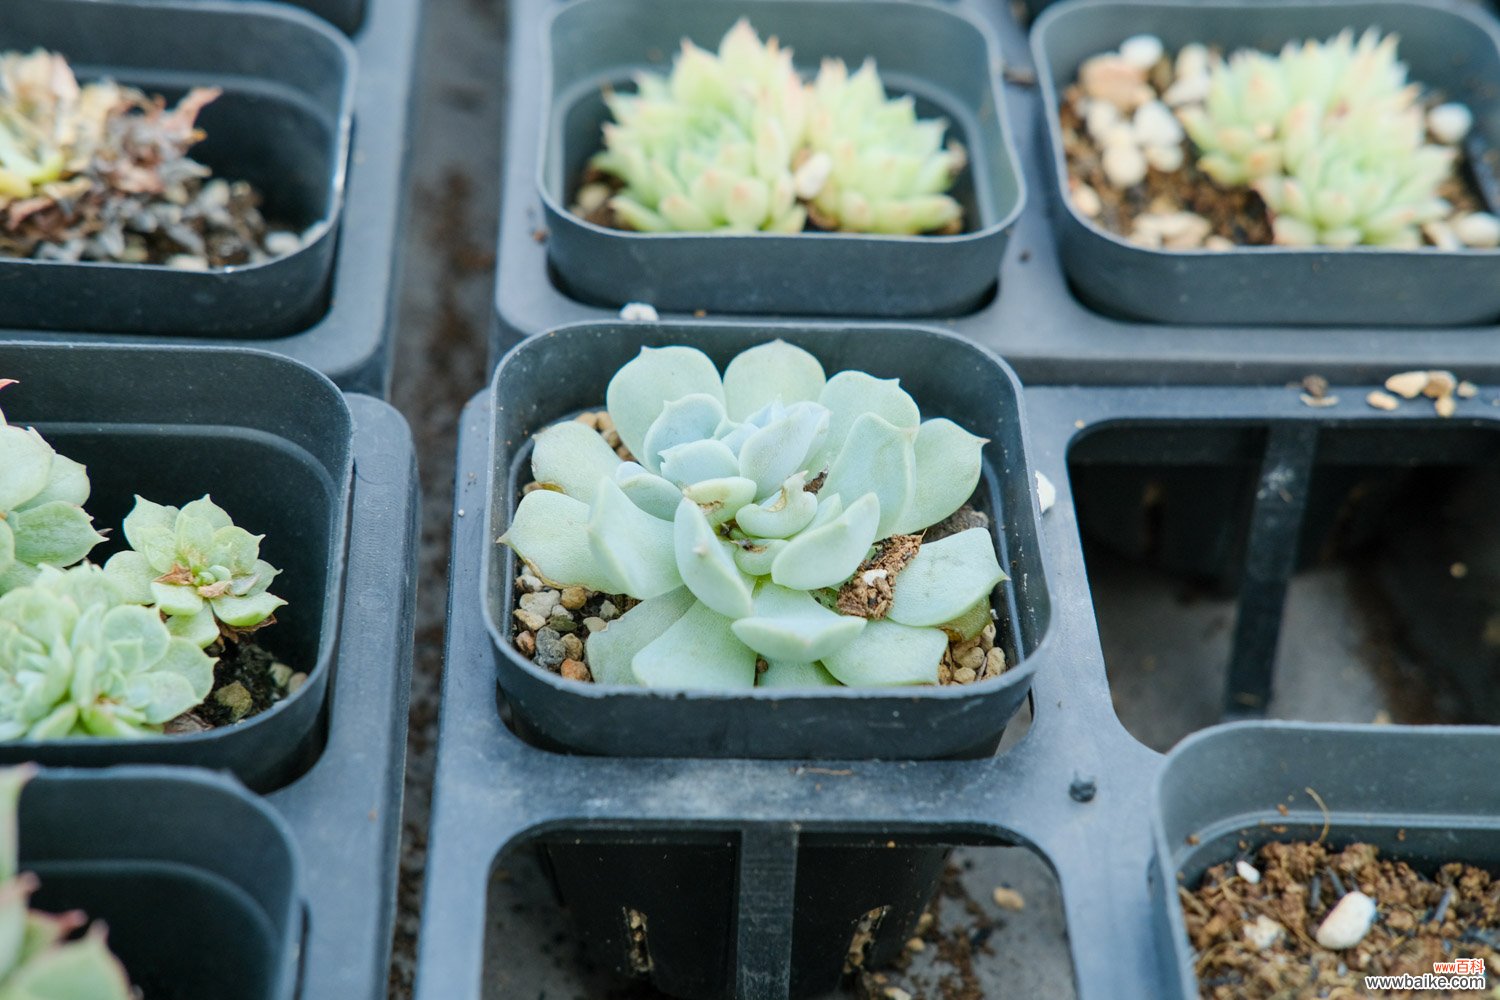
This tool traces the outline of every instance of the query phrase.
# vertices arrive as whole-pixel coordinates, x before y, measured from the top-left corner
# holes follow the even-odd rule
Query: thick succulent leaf
[[[750,436],[739,450],[739,474],[756,482],[756,497],[766,497],[775,492],[790,475],[806,468],[807,458],[819,445],[828,428],[829,412],[816,403],[800,402],[785,409],[784,413]]]
[[[623,462],[615,470],[615,482],[633,503],[651,516],[666,520],[671,520],[682,497],[681,488],[667,480],[647,470],[636,462]]]
[[[752,613],[751,586],[738,568],[732,555],[733,545],[720,539],[701,508],[691,500],[684,497],[677,512],[674,527],[674,549],[677,567],[682,580],[700,601],[717,612],[732,618],[741,618]]]
[[[79,507],[85,503],[90,493],[90,486],[85,467],[80,463],[61,455],[53,453],[48,480],[43,490],[24,504],[18,509],[27,509],[59,500]]]
[[[732,630],[742,642],[770,661],[814,662],[849,642],[862,631],[866,623],[862,618],[843,616],[827,609],[805,591],[788,589],[774,584],[764,584],[755,593],[753,614],[734,623]]]
[[[587,504],[593,502],[599,479],[613,477],[621,463],[620,458],[596,430],[577,421],[565,421],[545,428],[534,436],[534,445],[531,463],[533,477],[536,482],[552,487]]]
[[[732,360],[724,372],[723,383],[728,414],[731,419],[742,420],[771,402],[778,401],[786,405],[805,400],[814,401],[818,399],[826,380],[821,363],[807,351],[781,340],[776,340],[743,351]]]
[[[256,574],[260,566],[270,566],[258,559],[260,543],[264,536],[257,536],[237,526],[232,525],[214,529],[212,543],[215,562],[230,569],[235,576]],[[277,573],[272,567],[266,582]],[[237,588],[237,595],[244,596]]]
[[[823,664],[831,674],[845,685],[853,687],[929,684],[938,683],[938,668],[948,644],[947,636],[937,628],[917,628],[885,620],[871,621],[858,636],[825,658]]]
[[[218,619],[231,626],[242,628],[249,628],[260,624],[288,602],[272,594],[263,591],[257,594],[246,596],[225,595],[211,600],[212,610]]]
[[[661,635],[695,603],[694,595],[684,586],[673,591],[641,602],[620,617],[608,623],[604,629],[589,636],[585,645],[588,665],[595,683],[635,686],[640,684],[632,670],[632,662],[636,654]]]
[[[642,450],[634,453],[638,461],[650,471],[661,472],[661,456],[667,450],[694,442],[714,439],[716,431],[725,418],[724,404],[712,395],[695,393],[666,403],[646,434]]]
[[[143,716],[143,721],[151,725],[160,725],[195,707],[202,699],[196,698],[187,679],[177,674],[163,671],[152,671],[129,676],[124,683],[124,693],[128,704]]]
[[[154,667],[154,672],[171,674],[184,678],[194,699],[190,708],[199,703],[211,693],[214,677],[213,670],[215,659],[207,655],[194,643],[184,638],[172,637],[166,651]],[[179,709],[177,714],[188,709]]]
[[[104,574],[117,589],[124,601],[134,604],[152,604],[155,600],[151,585],[158,574],[147,561],[145,556],[135,550],[126,550],[111,556],[104,566]]]
[[[81,508],[65,501],[54,501],[14,512],[10,519],[15,535],[14,557],[31,565],[47,564],[62,568],[82,560],[103,537],[93,529],[91,517]]]
[[[148,562],[158,575],[169,572],[176,557],[176,525],[177,513],[175,508],[157,504],[137,495],[135,505],[123,522],[123,530],[130,547],[145,556]]]
[[[34,774],[33,767],[26,765],[0,768],[0,882],[8,882],[17,874],[18,858],[18,805],[22,789]]]
[[[880,514],[878,502],[873,494],[866,494],[847,508],[836,518],[823,526],[808,529],[789,541],[772,563],[773,583],[796,590],[811,590],[838,585],[847,580],[866,557],[876,537],[876,529]]]
[[[35,582],[37,575],[37,569],[22,563],[16,562],[0,571],[0,595],[19,587],[28,586]]]
[[[15,559],[15,537],[8,520],[0,518],[0,574],[4,574],[11,566]]]
[[[684,486],[709,480],[720,479],[739,475],[739,462],[733,451],[720,441],[709,438],[678,445],[668,449],[662,456],[660,472],[663,477],[674,483]]]
[[[659,349],[643,348],[638,356],[622,367],[611,380],[606,393],[607,408],[622,441],[634,456],[641,454],[647,432],[667,402],[694,393],[705,393],[723,402],[724,392],[717,369],[707,355],[693,348],[673,346]]]
[[[830,425],[822,447],[807,468],[814,475],[831,465],[843,449],[844,443],[856,420],[865,413],[874,413],[898,428],[916,429],[920,422],[920,414],[916,404],[895,379],[879,379],[860,371],[843,371],[829,379],[819,397],[819,402],[830,411]]]
[[[742,572],[751,577],[762,577],[770,575],[775,559],[788,543],[782,539],[758,539],[754,540],[742,540],[734,544],[733,553],[735,563]]]
[[[500,541],[508,545],[545,581],[559,587],[575,585],[606,593],[621,593],[622,584],[594,554],[590,545],[588,529],[590,513],[588,505],[563,494],[547,490],[534,490],[522,498],[509,529]]]
[[[759,688],[809,688],[842,686],[824,667],[817,663],[803,663],[769,660],[766,670],[758,674],[756,683]]]
[[[948,419],[936,418],[921,423],[915,442],[915,488],[912,501],[903,512],[892,534],[915,533],[940,522],[956,511],[972,496],[980,478],[982,463],[982,450],[986,440],[970,433]]]
[[[748,535],[763,539],[776,538],[788,538],[809,525],[818,510],[817,496],[805,490],[806,474],[800,472],[786,479],[777,495],[762,503],[749,504],[742,507],[734,514],[737,526]]]
[[[127,665],[132,670],[156,664],[166,654],[171,638],[159,615],[150,609],[132,604],[112,608],[104,614],[101,624],[103,639],[110,644],[123,644],[132,649],[134,663]]]
[[[35,886],[31,879],[18,879],[7,877],[0,885],[0,969],[8,970],[14,968],[21,954],[29,921],[28,912],[29,895]],[[14,805],[10,821],[14,823]]]
[[[685,614],[635,656],[632,664],[635,675],[642,685],[654,688],[696,689],[712,690],[750,688],[755,684],[755,653],[736,639],[730,629],[731,621],[701,603],[694,603]]]
[[[200,649],[207,647],[220,637],[220,631],[213,607],[205,604],[196,615],[184,616],[169,616],[165,623],[169,633],[173,636],[187,640]]]
[[[940,624],[940,628],[952,637],[962,641],[970,640],[979,635],[985,627],[995,620],[992,610],[990,594],[986,593],[983,597],[953,619]]]
[[[957,618],[978,601],[987,596],[1005,576],[998,563],[992,538],[986,529],[975,527],[933,542],[923,544],[917,554],[901,571],[894,581],[894,597],[887,615],[892,621],[914,626],[937,626]]]
[[[57,706],[54,710],[38,721],[31,725],[25,734],[25,739],[37,741],[60,739],[72,735],[78,727],[80,722],[78,705],[70,701]]]
[[[204,607],[204,601],[193,586],[184,584],[170,584],[151,582],[152,603],[158,606],[163,613],[172,616],[191,616],[196,614]]]
[[[160,727],[147,724],[139,712],[126,705],[103,701],[78,706],[78,719],[72,734],[89,735],[105,738],[137,739],[160,733]]]
[[[205,568],[215,563],[214,534],[219,527],[211,518],[192,513],[185,507],[176,518],[175,544],[178,563],[194,569]]]
[[[188,503],[182,507],[179,518],[183,516],[204,522],[214,531],[232,526],[233,522],[228,513],[212,501],[210,495],[206,495]]]
[[[0,512],[14,510],[31,500],[45,488],[48,482],[53,453],[51,447],[33,430],[10,426],[0,426]]]
[[[652,517],[633,504],[611,480],[601,480],[588,525],[589,550],[608,576],[621,582],[618,591],[642,600],[675,590],[683,584],[673,553],[673,527],[671,522]]]
[[[80,940],[68,942],[42,951],[6,979],[3,989],[6,1000],[130,1000],[132,992],[125,970],[106,945],[102,928],[97,926]]]
[[[809,530],[829,523],[840,516],[844,510],[844,505],[841,497],[837,494],[823,489],[816,495],[818,500],[818,507],[813,519],[808,526]]]
[[[739,509],[754,499],[755,485],[753,481],[742,477],[732,476],[724,478],[707,480],[685,487],[682,492],[684,496],[698,504],[713,525],[718,525],[730,520]]]
[[[851,427],[843,448],[829,470],[823,489],[844,497],[863,497],[872,493],[878,500],[880,511],[876,537],[885,538],[891,535],[914,496],[916,471],[913,444],[916,431],[897,427],[876,414],[867,413],[860,416]]]

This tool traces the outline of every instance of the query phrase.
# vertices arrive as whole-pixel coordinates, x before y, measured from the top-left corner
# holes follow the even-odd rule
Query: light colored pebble
[[[1135,231],[1144,235],[1154,236],[1164,246],[1175,249],[1190,249],[1201,245],[1210,232],[1211,224],[1203,217],[1191,212],[1183,212],[1145,213],[1135,219]]]
[[[265,249],[269,255],[277,257],[289,256],[302,248],[303,242],[301,236],[296,233],[285,231],[276,231],[265,234],[264,242]]]
[[[1168,106],[1176,108],[1205,102],[1211,89],[1211,78],[1205,74],[1200,76],[1188,77],[1180,77],[1170,85],[1164,93],[1162,99]]]
[[[604,630],[608,624],[604,619],[595,616],[591,616],[584,619],[583,624],[587,631],[591,634]]]
[[[1175,77],[1180,81],[1185,79],[1206,78],[1210,76],[1210,52],[1204,44],[1192,43],[1180,49],[1174,62]]]
[[[905,990],[895,986],[889,986],[884,989],[883,994],[884,1000],[912,1000],[912,995]]]
[[[1409,371],[1395,374],[1387,378],[1384,384],[1385,389],[1405,399],[1413,399],[1422,394],[1428,384],[1428,371]]]
[[[1434,401],[1434,407],[1438,416],[1445,419],[1453,416],[1456,411],[1456,401],[1451,395],[1440,397]]]
[[[308,674],[304,672],[295,672],[289,679],[286,688],[288,695],[295,694],[301,687],[305,685],[308,679]]]
[[[648,303],[636,302],[630,302],[621,307],[619,314],[622,320],[634,322],[655,322],[659,320],[659,315],[655,307]]]
[[[1102,211],[1102,202],[1097,192],[1090,185],[1080,183],[1072,190],[1071,197],[1073,206],[1081,214],[1090,218],[1096,218]]]
[[[832,158],[826,153],[818,152],[808,157],[796,170],[793,175],[793,184],[796,196],[807,201],[815,198],[822,190],[826,184],[833,166]]]
[[[1140,144],[1136,140],[1134,130],[1129,122],[1122,121],[1108,128],[1096,143],[1102,151],[1118,146],[1136,147]]]
[[[578,610],[586,603],[588,596],[588,591],[581,587],[570,587],[561,591],[560,602],[563,607],[570,610]]]
[[[587,666],[579,660],[572,658],[568,658],[563,660],[559,667],[559,672],[564,678],[575,681],[588,682],[592,681],[592,676]]]
[[[599,617],[607,622],[619,617],[619,612],[617,608],[611,601],[606,600],[601,603],[599,613]]]
[[[1007,910],[1018,911],[1024,909],[1025,903],[1023,895],[1017,890],[1002,886],[994,889],[992,893],[992,899],[997,906]]]
[[[1126,39],[1120,46],[1120,56],[1127,62],[1144,70],[1150,70],[1164,55],[1164,47],[1161,39],[1153,35],[1141,34]]]
[[[1456,389],[1456,394],[1461,398],[1469,399],[1478,395],[1478,387],[1472,382],[1466,380],[1460,381]]]
[[[597,182],[584,185],[579,189],[575,201],[575,207],[581,214],[588,215],[603,207],[612,195],[609,185]]]
[[[575,634],[567,634],[562,637],[563,646],[568,658],[581,660],[584,656],[584,645],[582,640]]]
[[[175,270],[204,272],[209,270],[209,262],[201,256],[190,254],[177,254],[168,258],[165,262],[166,266]]]
[[[1269,949],[1284,936],[1285,930],[1281,924],[1264,914],[1260,914],[1254,922],[1245,926],[1244,931],[1246,937],[1250,944],[1259,951],[1265,951]]]
[[[1436,399],[1451,396],[1457,387],[1458,381],[1454,373],[1444,370],[1431,370],[1426,373],[1427,381],[1423,389],[1423,395]]]
[[[523,590],[529,593],[535,593],[546,589],[545,585],[541,579],[531,574],[522,574],[518,579],[519,584]]]
[[[523,656],[530,657],[534,655],[536,648],[535,637],[529,630],[518,634],[515,638],[515,642],[517,649],[521,652]]]
[[[955,683],[962,684],[967,684],[972,683],[978,679],[978,672],[975,668],[969,667],[961,667],[953,671],[952,676]]]
[[[1366,398],[1367,404],[1374,408],[1387,411],[1392,411],[1398,408],[1399,404],[1397,398],[1383,391],[1376,390],[1369,393]]]
[[[1143,152],[1149,166],[1164,173],[1173,173],[1182,168],[1185,158],[1183,150],[1179,144],[1169,146],[1147,146]]]
[[[526,629],[534,632],[546,625],[546,619],[542,616],[529,611],[523,608],[518,608],[513,613],[513,617]]]
[[[914,953],[919,953],[925,950],[926,945],[922,938],[918,937],[913,937],[907,940],[905,949]]]
[[[1141,183],[1147,175],[1147,162],[1141,150],[1131,145],[1117,144],[1105,149],[1102,159],[1103,170],[1110,184],[1117,189],[1126,189]]]
[[[1455,235],[1467,246],[1477,248],[1492,248],[1500,245],[1500,219],[1489,213],[1479,212],[1465,215],[1453,220],[1452,225]]]
[[[1006,666],[1005,652],[1000,647],[995,647],[986,652],[986,674],[992,677],[1003,672]]]
[[[543,590],[536,593],[523,594],[518,601],[521,608],[534,614],[545,618],[557,607],[560,596],[557,591],[549,590]]]
[[[1235,249],[1235,245],[1233,241],[1228,238],[1218,234],[1214,234],[1207,237],[1204,241],[1204,248],[1212,251],[1221,252],[1231,251]]]
[[[1462,249],[1463,243],[1458,237],[1450,223],[1446,220],[1435,220],[1424,224],[1421,230],[1434,247],[1446,251],[1453,251]]]
[[[1154,100],[1143,104],[1137,108],[1132,118],[1132,125],[1136,139],[1144,146],[1177,146],[1184,139],[1184,130],[1174,115],[1165,104]]]
[[[1261,880],[1261,872],[1248,862],[1244,860],[1236,861],[1236,872],[1241,879],[1250,884],[1258,884]]]
[[[1154,91],[1146,82],[1146,69],[1132,64],[1116,54],[1104,54],[1092,57],[1083,63],[1079,71],[1079,81],[1085,94],[1092,99],[1106,101],[1122,111],[1129,111],[1154,97]]]
[[[1089,136],[1102,146],[1106,137],[1110,131],[1123,124],[1120,112],[1113,104],[1103,100],[1088,100],[1084,116],[1085,128]]]
[[[1469,108],[1462,104],[1450,102],[1432,108],[1427,114],[1427,128],[1432,137],[1440,143],[1448,145],[1457,145],[1468,135],[1473,125],[1473,115]]]
[[[1316,940],[1320,946],[1330,950],[1343,950],[1354,947],[1366,936],[1376,920],[1377,908],[1374,900],[1357,889],[1345,895],[1332,909],[1317,929]]]
[[[1040,513],[1045,514],[1055,505],[1057,495],[1055,486],[1050,479],[1040,472],[1035,472],[1036,491]]]
[[[984,660],[985,652],[976,646],[965,650],[956,657],[961,673],[966,670],[976,675]]]

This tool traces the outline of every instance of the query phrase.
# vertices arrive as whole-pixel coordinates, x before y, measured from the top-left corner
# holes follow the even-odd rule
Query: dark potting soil
[[[214,683],[209,695],[200,706],[167,724],[167,733],[189,733],[228,726],[259,714],[296,691],[306,679],[306,675],[294,672],[263,647],[247,637],[237,640],[223,638],[205,651],[217,658],[214,669]]]
[[[1233,861],[1210,868],[1196,889],[1178,888],[1204,1000],[1282,1000],[1364,996],[1365,975],[1432,975],[1435,963],[1464,958],[1483,958],[1491,975],[1500,973],[1500,884],[1488,871],[1458,862],[1441,865],[1430,877],[1401,861],[1384,858],[1373,845],[1355,843],[1340,851],[1318,842],[1270,843],[1249,859],[1262,876],[1254,885],[1239,875]],[[1353,948],[1335,952],[1316,944],[1317,929],[1343,894],[1340,890],[1364,892],[1376,902],[1379,915],[1367,935]],[[1262,950],[1250,935],[1257,932],[1275,939]],[[1446,995],[1392,991],[1389,996]]]

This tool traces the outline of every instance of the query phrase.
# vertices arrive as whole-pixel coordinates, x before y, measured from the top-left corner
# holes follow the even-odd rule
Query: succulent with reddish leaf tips
[[[1289,43],[1276,57],[1247,49],[1213,65],[1206,103],[1178,112],[1200,153],[1198,166],[1221,185],[1254,187],[1270,210],[1275,242],[1285,245],[1370,245],[1413,247],[1422,244],[1421,225],[1447,216],[1449,207],[1437,192],[1453,170],[1454,151],[1426,143],[1426,126],[1417,86],[1408,84],[1406,67],[1396,59],[1397,37],[1371,29],[1356,40],[1349,30],[1325,42]]]
[[[608,414],[634,461],[623,461],[594,431],[572,420],[537,433],[531,471],[542,488],[525,494],[504,539],[543,581],[638,598],[642,602],[587,640],[589,667],[598,682],[677,688],[934,684],[951,634],[972,638],[990,621],[990,592],[1004,578],[989,532],[977,527],[925,545],[917,533],[951,515],[971,497],[980,476],[982,440],[943,418],[924,420],[899,383],[848,370],[827,378],[816,357],[776,340],[742,352],[720,374],[708,356],[688,346],[646,350],[616,373],[607,391]],[[757,658],[770,666],[757,676]]]
[[[81,508],[91,490],[84,466],[57,453],[34,429],[9,426],[0,411],[0,594],[35,580],[40,565],[65,567],[82,560],[103,537],[92,526],[92,518]],[[12,380],[0,380],[1,389]]]
[[[104,569],[129,601],[156,606],[165,615],[172,634],[187,637],[203,648],[218,639],[221,625],[245,631],[266,624],[285,601],[267,591],[279,570],[258,556],[263,535],[254,535],[234,525],[229,515],[206,496],[181,508],[161,505],[137,496],[135,507],[125,519],[123,529],[131,548],[110,558]]]
[[[18,872],[18,810],[21,790],[36,770],[29,765],[0,770],[0,996],[12,1000],[130,1000],[134,994],[124,967],[108,949],[104,925],[95,923],[81,938],[75,934],[87,924],[87,917],[79,911],[56,915],[30,910],[29,901],[39,882],[32,874]]]

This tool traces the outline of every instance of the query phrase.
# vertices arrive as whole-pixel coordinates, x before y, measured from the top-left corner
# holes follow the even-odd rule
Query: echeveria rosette
[[[888,98],[872,59],[851,76],[842,60],[825,60],[813,85],[808,131],[810,156],[799,172],[800,195],[811,200],[813,220],[831,229],[884,234],[911,235],[955,228],[962,220],[962,207],[947,192],[967,163],[967,154],[958,142],[943,142],[948,123],[940,119],[919,119],[912,97]]]
[[[107,947],[105,926],[95,923],[80,938],[76,934],[88,921],[82,913],[49,914],[29,909],[29,902],[39,883],[33,874],[18,872],[18,808],[22,789],[34,774],[34,767],[25,765],[0,770],[0,996],[9,1000],[130,1000],[134,995],[125,969]]]
[[[586,642],[590,669],[599,683],[679,688],[902,684],[933,684],[956,622],[975,635],[988,618],[990,592],[1003,577],[989,533],[979,527],[923,546],[895,578],[890,609],[878,619],[839,613],[837,596],[883,539],[911,535],[946,518],[971,497],[980,476],[982,440],[945,419],[921,420],[917,405],[895,382],[848,370],[827,379],[816,357],[777,340],[734,357],[722,377],[708,356],[690,347],[646,348],[613,377],[605,400],[617,433],[636,461],[623,461],[594,431],[575,421],[553,425],[535,435],[532,474],[542,488],[524,495],[503,541],[549,583],[629,595],[641,602]],[[757,658],[770,666],[757,680]]]
[[[91,517],[81,508],[91,492],[85,466],[56,453],[35,429],[9,426],[0,412],[0,594],[35,580],[40,565],[65,567],[81,561],[103,538],[93,527]],[[9,380],[0,380],[1,389]]]
[[[1444,217],[1450,208],[1437,192],[1453,170],[1453,150],[1428,144],[1419,88],[1407,82],[1407,68],[1396,59],[1397,35],[1384,36],[1372,28],[1357,39],[1348,30],[1325,42],[1290,43],[1276,56],[1245,49],[1213,64],[1206,103],[1180,110],[1180,116],[1199,153],[1197,166],[1222,186],[1252,186],[1268,205],[1275,242],[1285,246],[1421,246],[1421,225]]]
[[[39,740],[86,736],[132,738],[160,733],[163,724],[201,704],[212,688],[214,660],[191,641],[172,635],[156,610],[131,602],[99,567],[87,563],[65,571],[43,566],[35,583],[0,596],[0,740]]]
[[[806,88],[792,64],[790,50],[781,49],[774,38],[763,44],[743,19],[724,36],[716,56],[685,40],[669,77],[640,73],[635,93],[611,92],[605,98],[614,120],[604,126],[605,149],[592,160],[593,167],[620,180],[624,186],[609,203],[620,220],[638,231],[800,231],[805,224],[805,211],[796,200],[791,161],[803,138],[806,118]]]
[[[135,506],[122,525],[130,549],[113,555],[104,569],[130,601],[156,606],[167,619],[169,630],[206,648],[220,636],[220,624],[246,631],[264,625],[285,601],[267,591],[278,570],[258,555],[263,538],[233,524],[231,517],[207,496],[178,508],[154,503],[137,495]]]

